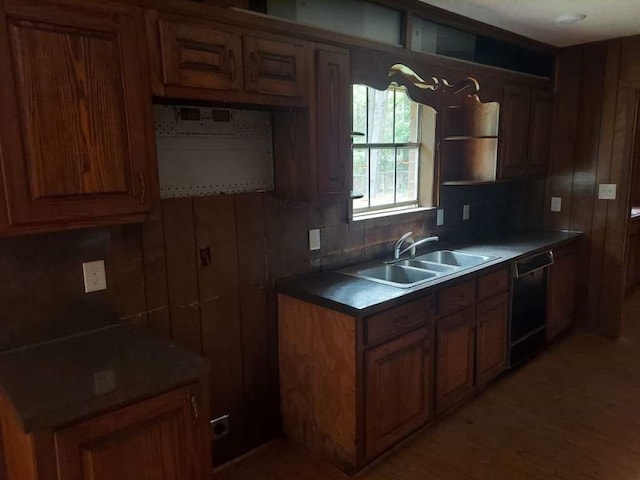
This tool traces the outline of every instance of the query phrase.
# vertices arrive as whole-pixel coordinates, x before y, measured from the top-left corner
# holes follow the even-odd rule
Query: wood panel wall
[[[637,99],[635,95],[640,76],[640,50],[637,37],[570,48],[561,52],[557,58],[555,86],[556,100],[554,111],[551,157],[545,204],[545,227],[552,230],[566,229],[584,231],[585,238],[581,245],[578,277],[579,301],[578,321],[583,328],[616,339],[619,335],[620,319],[624,288],[626,230],[629,218],[631,175],[631,147]],[[613,183],[618,185],[617,200],[598,200],[598,184]],[[563,207],[561,213],[552,213],[549,208],[552,196],[563,197]]]
[[[435,211],[347,223],[347,205],[341,202],[321,204],[277,201],[269,194],[258,193],[162,201],[162,218],[142,224],[0,239],[0,276],[4,289],[0,299],[0,350],[97,328],[115,322],[134,321],[143,323],[207,356],[212,362],[211,401],[212,416],[231,414],[231,435],[213,444],[217,465],[273,437],[280,430],[277,343],[277,304],[273,285],[276,280],[323,268],[329,269],[390,255],[394,241],[409,230],[418,235],[438,234],[444,240],[506,233],[513,223],[515,190],[506,185],[476,187],[450,187],[444,199],[446,226],[435,227]],[[81,262],[105,259],[108,290],[84,295]],[[308,252],[308,229],[321,228],[322,249],[318,252]],[[462,204],[471,204],[471,221],[462,223]]]

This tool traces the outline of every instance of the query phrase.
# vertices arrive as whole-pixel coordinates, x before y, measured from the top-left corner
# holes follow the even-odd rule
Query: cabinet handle
[[[143,204],[145,203],[146,191],[146,185],[144,173],[143,171],[139,171],[139,177],[141,190],[140,199],[140,203]]]
[[[199,417],[199,410],[198,405],[197,398],[195,395],[191,395],[189,399],[190,402],[192,407],[193,415],[193,423],[197,423],[196,422]]]
[[[255,52],[251,52],[250,57],[251,62],[252,66],[251,70],[251,74],[250,78],[251,82],[255,82],[256,80],[257,65],[257,61]]]
[[[231,79],[233,83],[236,79],[236,63],[235,54],[234,50],[229,50],[228,55],[229,67]]]

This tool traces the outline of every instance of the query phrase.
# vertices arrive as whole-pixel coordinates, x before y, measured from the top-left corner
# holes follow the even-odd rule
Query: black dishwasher
[[[546,340],[546,314],[548,269],[553,263],[553,252],[543,252],[514,262],[513,271],[512,305],[510,322],[509,367],[512,368],[522,363],[539,351],[543,346]]]

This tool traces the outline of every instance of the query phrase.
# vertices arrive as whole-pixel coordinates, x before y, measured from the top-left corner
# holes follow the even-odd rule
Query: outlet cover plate
[[[438,226],[442,226],[444,225],[445,211],[442,209],[438,209],[437,212],[436,225]]]
[[[312,251],[316,251],[321,249],[320,234],[320,229],[310,229],[309,232],[309,250]]]
[[[552,197],[551,200],[551,212],[561,212],[562,206],[562,198],[560,197]]]
[[[464,205],[463,208],[463,221],[465,221],[469,220],[470,216],[470,205]]]
[[[82,264],[85,290],[85,293],[89,293],[108,289],[107,288],[105,266],[103,259],[98,261],[86,262]]]
[[[617,196],[617,184],[599,184],[598,199],[607,200],[615,200]]]

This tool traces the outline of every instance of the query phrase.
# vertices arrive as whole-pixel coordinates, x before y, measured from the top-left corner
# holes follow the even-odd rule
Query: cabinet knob
[[[146,185],[144,173],[143,171],[139,171],[138,174],[139,176],[141,193],[140,194],[140,203],[143,204],[145,203],[146,193]]]

